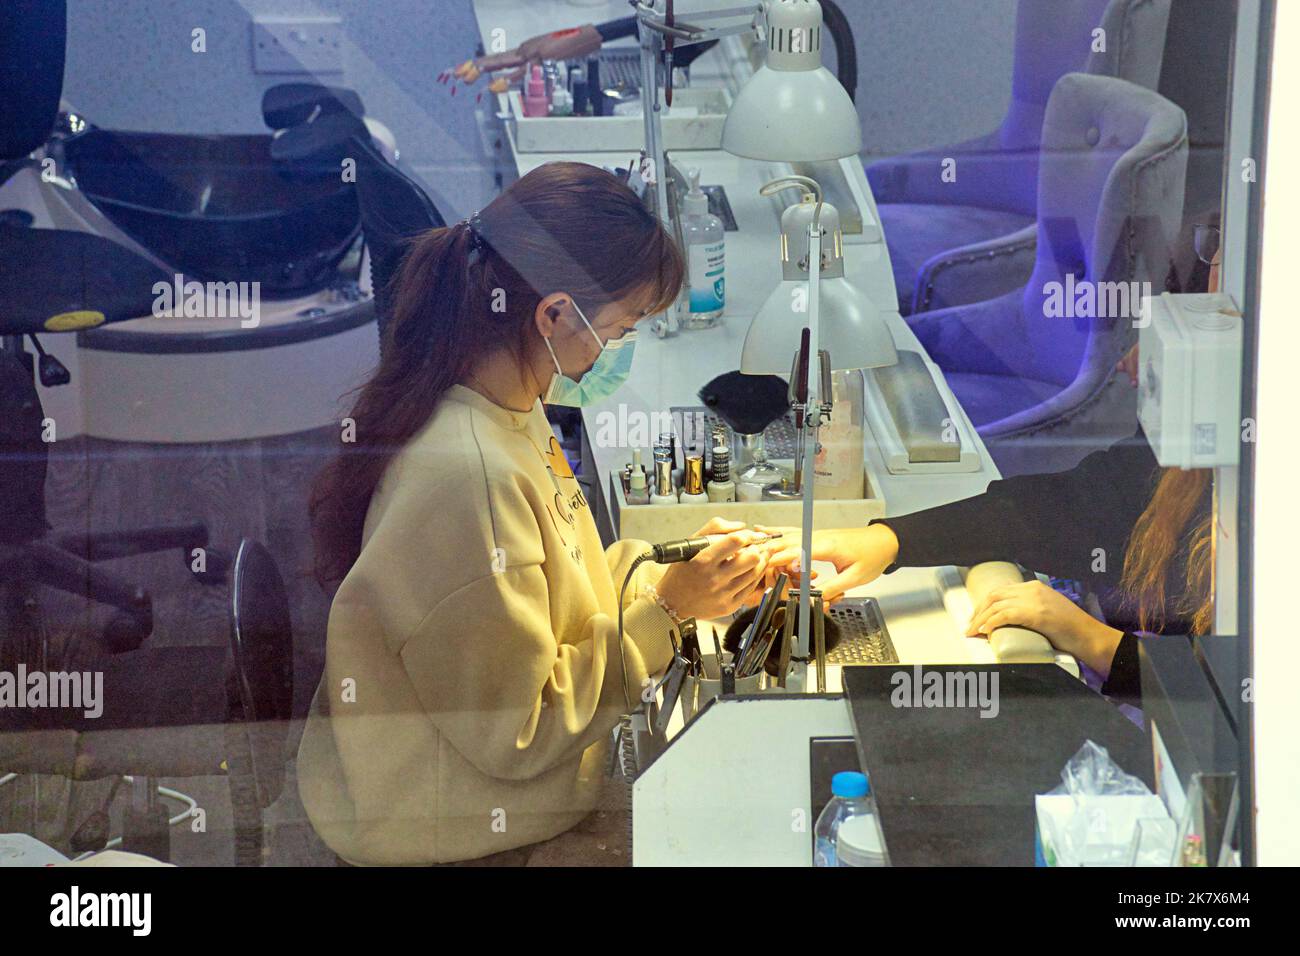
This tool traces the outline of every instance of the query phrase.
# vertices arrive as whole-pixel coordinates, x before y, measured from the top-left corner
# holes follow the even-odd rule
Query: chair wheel
[[[201,549],[192,549],[181,552],[187,569],[199,583],[210,586],[215,585],[222,585],[226,583],[231,563],[231,556],[226,552],[216,548],[205,547]],[[195,550],[203,551],[201,558],[195,554]],[[196,571],[196,562],[201,569]]]
[[[106,650],[110,653],[115,654],[133,651],[139,648],[152,630],[151,622],[138,616],[123,612],[117,612],[109,619],[102,632],[101,639]]]

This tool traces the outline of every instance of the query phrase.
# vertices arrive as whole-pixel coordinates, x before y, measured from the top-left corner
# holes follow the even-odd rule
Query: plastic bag
[[[1150,790],[1142,780],[1125,772],[1110,758],[1107,750],[1091,740],[1087,740],[1061,771],[1062,783],[1052,790],[1051,794],[1086,795],[1150,795]]]
[[[1052,819],[1051,841],[1063,863],[1069,861],[1066,865],[1097,866],[1123,865],[1130,854],[1134,817],[1118,805],[1126,802],[1109,803],[1102,797],[1152,797],[1150,790],[1142,780],[1125,772],[1110,758],[1106,749],[1089,739],[1061,770],[1062,783],[1052,790],[1048,796],[1069,796],[1074,810],[1064,819]]]

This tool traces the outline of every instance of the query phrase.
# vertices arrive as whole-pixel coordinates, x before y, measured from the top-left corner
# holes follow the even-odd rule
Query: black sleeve
[[[628,17],[596,25],[595,28],[602,38],[602,43],[627,37],[636,36],[638,31],[636,17]],[[715,46],[719,41],[713,40],[707,42],[674,48],[673,60],[675,67],[687,68],[699,57]]]
[[[633,16],[610,21],[596,25],[595,28],[602,38],[603,43],[614,40],[637,35],[637,18]]]
[[[1141,707],[1140,671],[1138,639],[1132,632],[1125,632],[1122,637],[1113,657],[1108,677],[1101,689],[1102,694],[1118,702]]]
[[[1122,570],[1124,550],[1134,525],[1149,501],[1158,464],[1141,434],[1089,456],[1072,470],[1058,473],[1020,476],[992,482],[982,495],[908,515],[872,521],[888,525],[900,540],[896,566],[972,565],[991,560],[1013,561],[1035,571],[1081,580],[1103,587],[1115,584]]]
[[[719,43],[718,39],[706,42],[675,48],[673,55],[673,63],[675,68],[689,68],[693,62],[705,53],[712,49]]]

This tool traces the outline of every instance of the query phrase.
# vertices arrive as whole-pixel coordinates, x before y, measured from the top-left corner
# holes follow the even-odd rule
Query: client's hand
[[[892,530],[882,523],[862,528],[851,528],[814,531],[810,555],[813,561],[828,561],[834,565],[837,574],[823,580],[813,575],[816,586],[822,591],[824,601],[834,603],[840,600],[846,591],[874,580],[895,560],[898,552],[898,541]],[[768,579],[774,578],[776,572],[785,571],[794,580],[802,582],[802,570],[799,565],[801,534],[797,529],[781,529],[784,537],[768,544]]]
[[[692,536],[723,535],[721,539],[699,553],[690,561],[669,565],[657,586],[660,597],[680,616],[708,620],[724,617],[739,609],[762,583],[767,561],[765,552],[756,547],[749,547],[750,542],[763,536],[745,528],[744,522],[732,522],[714,518]]]
[[[1018,626],[1028,628],[1042,634],[1054,647],[1078,657],[1105,675],[1123,632],[1100,622],[1062,594],[1038,580],[1002,586],[990,591],[975,609],[967,629],[967,636],[987,635],[1001,626]]]
[[[529,66],[547,60],[577,60],[597,51],[603,43],[601,35],[592,25],[560,30],[528,39],[515,48],[502,53],[493,54],[467,61],[453,71],[458,79],[473,84],[483,72],[494,72],[508,69],[513,71],[501,79],[512,85],[524,77]]]

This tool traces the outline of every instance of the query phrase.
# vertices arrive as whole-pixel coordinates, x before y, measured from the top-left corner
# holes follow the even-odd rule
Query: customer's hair
[[[1190,622],[1190,631],[1195,634],[1208,634],[1213,624],[1212,577],[1212,517],[1207,513],[1194,522],[1199,504],[1211,479],[1211,470],[1167,468],[1162,471],[1151,500],[1135,525],[1126,550],[1120,587],[1130,607],[1136,612],[1140,629],[1147,631],[1163,631],[1171,615],[1176,614]],[[1166,608],[1166,581],[1172,559],[1179,553],[1186,553],[1186,578],[1181,599],[1175,608]]]
[[[1163,632],[1172,613],[1189,622],[1192,634],[1208,634],[1213,625],[1213,554],[1211,514],[1203,514],[1195,522],[1201,500],[1213,477],[1209,469],[1163,468],[1150,502],[1136,523],[1127,545],[1120,587],[1129,608],[1136,613],[1140,630]],[[1194,244],[1196,225],[1220,225],[1217,209],[1187,219],[1175,248],[1178,258],[1165,286],[1172,292],[1195,292],[1218,291],[1209,287],[1209,265],[1200,261]],[[1166,581],[1172,559],[1179,553],[1186,553],[1186,577],[1177,607],[1166,608]]]
[[[536,331],[533,322],[538,302],[555,291],[575,297],[588,317],[612,302],[632,299],[651,313],[674,302],[685,278],[683,257],[659,221],[618,177],[590,165],[565,162],[542,165],[512,184],[469,223],[432,230],[413,240],[392,283],[393,317],[385,332],[379,367],[360,391],[351,413],[355,437],[318,476],[309,500],[317,579],[327,591],[337,587],[359,555],[368,506],[388,463],[430,418],[444,393],[467,374],[479,359],[504,347],[522,360]]]

